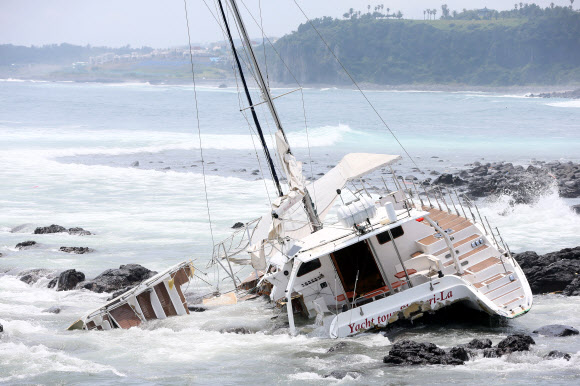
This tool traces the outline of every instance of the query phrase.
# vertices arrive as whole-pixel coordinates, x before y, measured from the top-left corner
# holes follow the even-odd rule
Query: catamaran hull
[[[421,317],[423,313],[435,311],[457,302],[467,302],[473,308],[490,314],[508,318],[513,318],[528,312],[532,305],[531,293],[527,296],[526,303],[517,313],[499,307],[475,287],[458,277],[450,275],[406,290],[396,295],[387,297],[352,309],[339,314],[331,321],[329,334],[331,338],[340,338],[350,336],[370,329],[385,327],[389,324],[401,319],[413,320]]]

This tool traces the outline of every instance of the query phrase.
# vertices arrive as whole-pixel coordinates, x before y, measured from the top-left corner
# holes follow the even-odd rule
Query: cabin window
[[[381,245],[391,241],[391,238],[388,231],[386,231],[376,236],[378,241]],[[391,231],[392,235],[395,239],[404,235],[404,231],[401,225],[397,227],[391,229]]]
[[[313,271],[321,267],[321,263],[319,259],[315,259],[310,261],[309,261],[302,264],[299,269],[296,277],[300,277]]]
[[[331,253],[331,257],[341,281],[346,294],[350,298],[356,294],[364,294],[385,286],[383,279],[372,253],[366,241],[362,241]]]

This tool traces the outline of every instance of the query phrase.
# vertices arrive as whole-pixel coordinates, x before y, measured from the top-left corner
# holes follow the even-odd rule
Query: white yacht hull
[[[471,284],[456,276],[446,276],[429,283],[425,283],[406,290],[396,295],[387,297],[352,309],[341,313],[332,319],[329,333],[331,338],[341,338],[356,334],[371,329],[385,327],[389,324],[401,319],[413,320],[419,318],[426,312],[433,312],[457,302],[463,301],[467,302],[474,308],[492,315],[496,315],[507,318],[512,318],[526,313],[532,307],[532,299],[530,294],[527,305],[516,313],[505,309],[497,305]]]

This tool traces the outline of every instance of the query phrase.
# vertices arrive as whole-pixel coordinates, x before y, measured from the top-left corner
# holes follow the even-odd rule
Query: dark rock
[[[188,305],[188,307],[189,311],[194,312],[203,312],[207,311],[207,309],[203,307],[195,306]]]
[[[252,331],[244,327],[231,327],[229,328],[225,328],[220,330],[221,333],[226,333],[245,334],[252,334]]]
[[[91,252],[93,250],[87,247],[60,247],[59,250],[64,252],[71,253],[79,254],[83,254]]]
[[[22,271],[18,274],[18,278],[22,281],[28,284],[32,284],[36,283],[40,279],[45,277],[50,278],[55,277],[55,272],[51,270],[40,268],[42,269],[31,269]]]
[[[555,324],[553,325],[549,325],[543,326],[533,331],[533,333],[541,334],[541,335],[553,337],[563,337],[573,335],[578,335],[579,331],[573,327],[564,325]]]
[[[327,353],[338,351],[343,349],[347,347],[348,346],[346,342],[339,342],[339,343],[333,346],[328,349]]]
[[[157,274],[157,272],[152,271],[138,264],[129,264],[125,265],[121,265],[118,269],[109,269],[105,271],[92,280],[86,281],[78,285],[77,288],[84,288],[98,293],[105,292],[111,292],[135,285]]]
[[[79,283],[85,281],[85,276],[83,272],[78,272],[74,269],[70,269],[60,273],[58,278],[57,291],[66,291],[74,289]]]
[[[421,343],[405,340],[394,344],[388,355],[383,358],[383,363],[399,365],[422,365],[435,364],[458,365],[464,364],[464,360],[456,358],[450,353],[446,352],[432,343]],[[464,352],[460,350],[455,350],[453,354],[463,357]]]
[[[489,339],[481,339],[483,340],[478,339],[474,339],[464,346],[469,349],[484,349],[491,348],[492,346],[492,341]]]
[[[139,167],[140,165],[139,161],[134,161],[131,165],[131,167]]]
[[[47,309],[43,310],[42,311],[42,312],[58,314],[61,312],[61,308],[57,306],[53,306]]]
[[[580,214],[580,204],[576,204],[578,205],[572,205],[571,208],[576,214]]]
[[[434,180],[433,184],[440,184],[458,186],[463,185],[467,182],[457,176],[453,176],[452,174],[444,173]]]
[[[498,348],[487,348],[483,350],[483,354],[484,358],[497,358],[501,357],[502,353]]]
[[[453,347],[449,352],[450,356],[456,359],[464,362],[469,360],[469,356],[467,351],[465,348],[461,347]]]
[[[235,229],[236,229],[244,227],[244,223],[241,222],[237,222],[230,228]]]
[[[75,228],[70,228],[68,229],[68,233],[72,235],[78,235],[82,236],[89,235],[93,234],[91,232],[79,227],[73,227]]]
[[[55,287],[58,282],[58,277],[56,277],[51,280],[50,281],[47,286],[47,288],[51,288],[51,289]]]
[[[37,245],[38,244],[34,241],[33,241],[29,240],[31,241],[26,241],[16,244],[15,248],[19,249],[20,250],[29,249],[29,248]]]
[[[540,256],[535,253],[529,251],[514,255],[526,275],[527,279],[534,294],[562,291],[565,295],[580,294],[578,275],[580,272],[580,247],[563,249],[557,252],[550,253]]]
[[[441,173],[437,171],[434,170],[429,173],[431,175],[440,175]]]
[[[323,378],[343,379],[348,376],[354,379],[358,379],[360,377],[360,373],[352,371],[336,370],[335,370],[330,373],[323,376]]]
[[[536,343],[531,336],[523,334],[513,334],[504,339],[498,343],[497,348],[503,354],[501,355],[519,351],[529,351],[531,345]]]
[[[4,325],[0,324],[0,332],[1,334],[4,330],[3,326]]]
[[[543,357],[546,359],[564,359],[568,361],[571,359],[571,355],[567,353],[562,352],[557,350],[552,350],[554,351],[550,351],[546,356]]]
[[[47,234],[54,233],[67,232],[67,229],[59,225],[54,224],[47,227],[37,227],[34,232],[34,234]]]
[[[566,295],[567,296],[580,296],[580,277],[577,276],[563,291],[562,294]]]

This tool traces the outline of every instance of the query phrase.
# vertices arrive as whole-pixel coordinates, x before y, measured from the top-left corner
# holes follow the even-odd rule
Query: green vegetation
[[[329,17],[313,20],[315,26],[344,65],[357,81],[388,85],[407,84],[461,84],[498,86],[536,84],[558,84],[580,82],[580,14],[569,7],[550,7],[543,9],[534,4],[526,5],[521,4],[509,11],[499,12],[487,9],[452,12],[444,5],[440,20],[405,20],[386,16],[377,10],[373,13],[347,12],[344,16],[346,20],[334,19]],[[346,84],[350,81],[332,55],[309,24],[301,24],[295,32],[276,41],[276,48],[301,83]],[[293,79],[282,63],[271,63],[268,68],[273,69],[273,79],[290,84]]]

